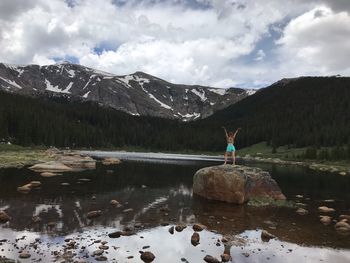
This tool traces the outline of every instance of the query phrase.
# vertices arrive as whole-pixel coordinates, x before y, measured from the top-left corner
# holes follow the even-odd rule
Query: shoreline
[[[77,150],[62,150],[62,152],[68,152],[86,155],[89,155],[95,158],[97,157],[94,153],[99,153],[102,158],[107,157],[111,154],[119,154],[119,156],[125,156],[120,159],[129,159],[124,157],[127,156],[134,155],[136,160],[143,160],[141,159],[154,160],[159,159],[173,161],[206,161],[219,162],[223,161],[223,156],[216,153],[208,154],[210,153],[201,153],[183,154],[163,152],[120,151],[92,150]],[[26,166],[32,165],[49,161],[54,161],[58,157],[52,155],[50,150],[51,148],[44,149],[40,148],[20,148],[0,150],[0,169],[15,168],[22,168]],[[284,160],[279,158],[269,157],[265,157],[264,155],[254,156],[247,155],[243,156],[237,155],[237,161],[241,160],[249,162],[255,162],[268,163],[280,165],[294,165],[307,167],[314,170],[335,173],[342,175],[350,175],[350,163],[342,162],[318,162],[314,160],[304,160],[300,161],[288,160]],[[143,157],[142,154],[147,154],[147,157]]]

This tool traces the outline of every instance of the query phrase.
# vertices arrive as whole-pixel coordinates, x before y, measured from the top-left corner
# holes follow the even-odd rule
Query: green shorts
[[[227,145],[226,152],[232,152],[236,151],[235,146],[234,145],[230,143],[230,144]]]

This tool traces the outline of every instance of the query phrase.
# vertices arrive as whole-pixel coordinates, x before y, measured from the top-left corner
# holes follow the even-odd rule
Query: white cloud
[[[18,0],[2,0],[0,4],[0,61],[19,64],[32,63],[47,64],[53,62],[55,58],[76,57],[81,64],[118,74],[126,74],[138,71],[143,71],[176,83],[200,84],[226,87],[238,85],[247,86],[261,86],[284,77],[309,74],[330,74],[337,70],[346,74],[349,63],[345,60],[349,54],[348,31],[349,13],[340,10],[346,10],[346,2],[322,0],[307,1],[295,0],[286,1],[274,0],[259,1],[239,0],[137,0],[128,1],[120,0],[49,0],[28,0],[22,6]],[[268,51],[258,43],[267,38],[272,47]],[[275,36],[271,35],[271,29],[283,35],[274,47]],[[319,3],[324,3],[331,7],[320,7]]]
[[[350,15],[346,12],[340,12],[336,13],[327,7],[318,7],[292,20],[286,27],[282,36],[277,43],[281,45],[280,50],[280,58],[286,61],[286,65],[294,64],[299,66],[293,69],[300,74],[306,73],[311,74],[350,74],[350,65],[349,61],[350,53]]]

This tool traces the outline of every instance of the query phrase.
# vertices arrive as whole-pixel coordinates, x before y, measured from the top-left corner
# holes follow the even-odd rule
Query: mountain
[[[214,129],[224,125],[231,129],[242,127],[237,142],[243,146],[251,145],[259,142],[266,141],[273,146],[277,146],[288,145],[292,147],[319,146],[340,146],[350,144],[350,77],[343,77],[333,76],[331,77],[303,77],[288,79],[283,79],[275,83],[268,87],[261,89],[252,96],[250,96],[239,102],[213,114],[213,115],[204,120],[200,120],[196,125],[204,127],[214,127]]]
[[[93,101],[105,106],[137,116],[152,116],[186,121],[199,119],[208,117],[216,111],[233,104],[254,93],[254,90],[248,90],[236,88],[224,89],[214,88],[195,85],[183,85],[173,84],[142,72],[137,72],[133,74],[122,76],[118,76],[79,65],[64,62],[59,64],[45,66],[33,65],[12,65],[0,63],[0,89],[13,93],[32,96],[59,96],[88,101]]]
[[[337,151],[331,154],[333,159],[350,158],[350,78],[328,77],[304,77],[280,81],[222,110],[216,112],[208,118],[189,122],[182,122],[177,120],[146,116],[135,116],[107,107],[101,107],[97,102],[87,101],[75,101],[67,97],[56,96],[46,97],[25,96],[8,92],[0,91],[0,141],[8,141],[21,145],[42,145],[64,147],[119,147],[124,149],[130,147],[139,147],[146,150],[187,151],[224,151],[226,143],[222,127],[223,125],[230,131],[242,126],[235,143],[238,149],[264,141],[273,146],[287,145],[292,148],[297,147],[338,147]]]

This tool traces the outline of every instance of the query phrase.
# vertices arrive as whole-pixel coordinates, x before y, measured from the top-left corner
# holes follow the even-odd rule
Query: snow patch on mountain
[[[64,93],[70,93],[70,90],[72,86],[74,83],[72,82],[70,82],[68,86],[67,86],[65,90],[61,91]]]
[[[83,98],[88,98],[88,94],[89,95],[91,91],[89,91],[83,95]]]
[[[63,90],[59,89],[58,84],[57,86],[53,86],[50,82],[49,80],[45,79],[46,89],[46,90],[58,93],[69,93],[71,92],[67,92]]]
[[[19,89],[22,89],[22,87],[18,85],[15,81],[13,81],[0,77],[0,79],[1,79],[11,85]],[[8,88],[10,88],[9,86]]]
[[[227,90],[222,88],[223,89],[217,88],[209,88],[208,90],[219,95],[225,95]]]
[[[168,109],[173,110],[171,109],[173,108],[168,105],[162,102],[155,97],[153,96],[155,95],[149,94],[148,94],[150,98],[154,100],[159,104],[160,104],[160,106],[166,109]]]
[[[74,78],[75,76],[75,70],[69,69],[71,70],[67,70],[66,68],[67,73],[68,73],[70,78]]]
[[[193,120],[198,118],[202,115],[199,113],[197,113],[195,112],[191,114],[190,113],[184,114],[179,113],[181,112],[176,113],[183,118],[185,118],[185,122],[187,118],[188,119],[193,119]]]
[[[207,100],[207,96],[206,98],[205,93],[204,91],[201,92],[195,89],[192,89],[191,92],[198,96],[203,102]]]
[[[254,89],[249,89],[247,90],[246,91],[247,95],[249,96],[254,94],[258,91]]]

